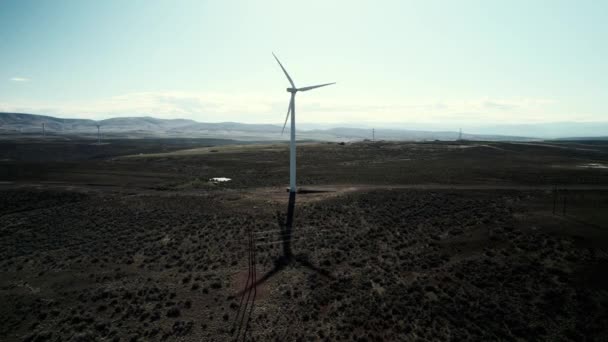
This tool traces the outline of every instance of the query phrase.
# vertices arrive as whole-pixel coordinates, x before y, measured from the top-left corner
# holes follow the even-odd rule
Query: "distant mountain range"
[[[474,129],[485,134],[519,135],[549,139],[554,139],[576,137],[594,137],[599,138],[604,137],[608,137],[608,122],[549,122],[551,123],[533,124],[517,124],[485,126],[479,126]]]
[[[41,115],[18,113],[0,113],[0,134],[6,136],[23,134],[34,135],[42,134],[43,123],[47,134],[55,136],[61,135],[94,136],[97,132],[96,125],[100,125],[103,137],[129,138],[146,137],[223,138],[241,140],[288,140],[289,134],[281,134],[282,127],[278,125],[264,124],[247,124],[231,122],[215,123],[206,123],[185,119],[161,119],[150,117],[119,117],[96,121],[88,119],[67,119]],[[298,130],[298,138],[303,139],[333,141],[350,141],[368,139],[372,139],[372,130],[367,128],[333,127],[335,128]],[[384,129],[380,128],[375,130],[375,139],[392,140],[455,140],[459,138],[459,132],[453,131],[439,131],[396,129]],[[523,132],[539,131],[539,127],[528,125],[519,125],[527,127],[506,127],[509,134],[496,134],[502,130],[497,126],[487,130],[490,134],[475,134],[463,133],[461,138],[470,140],[509,141],[517,141],[540,140],[533,135],[529,135]],[[608,124],[604,124],[603,128],[595,124],[580,132],[604,132],[603,136],[608,136]],[[551,138],[568,138],[560,135]],[[586,136],[586,134],[580,134],[576,136]],[[559,125],[555,127],[564,127]]]

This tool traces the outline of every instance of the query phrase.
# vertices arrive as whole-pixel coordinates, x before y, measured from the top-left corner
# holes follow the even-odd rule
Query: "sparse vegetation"
[[[608,174],[603,170],[557,167],[589,158],[605,159],[603,153],[501,143],[456,149],[451,144],[350,143],[343,146],[336,144],[302,145],[298,159],[304,184],[337,186],[338,191],[297,196],[291,248],[299,263],[286,264],[257,286],[255,300],[240,329],[246,340],[510,340],[606,340],[606,284],[608,231],[603,228],[608,216]],[[153,157],[35,165],[15,162],[1,164],[7,178],[20,183],[3,185],[0,195],[0,341],[67,340],[230,340],[239,328],[240,296],[247,278],[247,231],[254,231],[257,248],[257,280],[284,261],[280,230],[286,219],[286,171],[287,149],[258,152],[253,148],[189,156],[161,155]],[[552,213],[553,197],[551,190],[554,183],[591,185],[586,189],[569,192],[566,215]],[[220,186],[184,187],[175,186],[214,175],[231,175],[235,181]],[[67,181],[71,188],[56,185],[36,188],[27,183],[42,178]],[[408,189],[407,184],[425,185]],[[556,198],[560,210],[563,198]]]

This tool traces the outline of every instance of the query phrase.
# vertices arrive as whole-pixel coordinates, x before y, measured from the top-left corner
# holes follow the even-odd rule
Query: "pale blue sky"
[[[479,124],[560,121],[606,121],[608,81],[608,1],[262,1],[46,1],[0,0],[0,110],[43,113],[66,117],[99,118],[142,115],[191,118],[201,121],[229,121],[282,123],[289,98],[284,89],[288,84],[270,53],[274,50],[299,86],[335,81],[339,84],[298,95],[298,122],[328,122],[394,123],[406,126],[411,123],[460,123]]]

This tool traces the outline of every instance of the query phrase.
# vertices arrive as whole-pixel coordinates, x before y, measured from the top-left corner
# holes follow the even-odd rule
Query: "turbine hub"
[[[295,93],[297,92],[297,88],[287,88],[286,91],[291,93]]]

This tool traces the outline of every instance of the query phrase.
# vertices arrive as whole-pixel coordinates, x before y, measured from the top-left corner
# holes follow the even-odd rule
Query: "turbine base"
[[[320,193],[336,192],[336,189],[322,188],[312,188],[300,187],[293,193],[301,194]],[[290,188],[288,187],[287,186],[286,191],[286,192],[290,193],[292,192]]]

